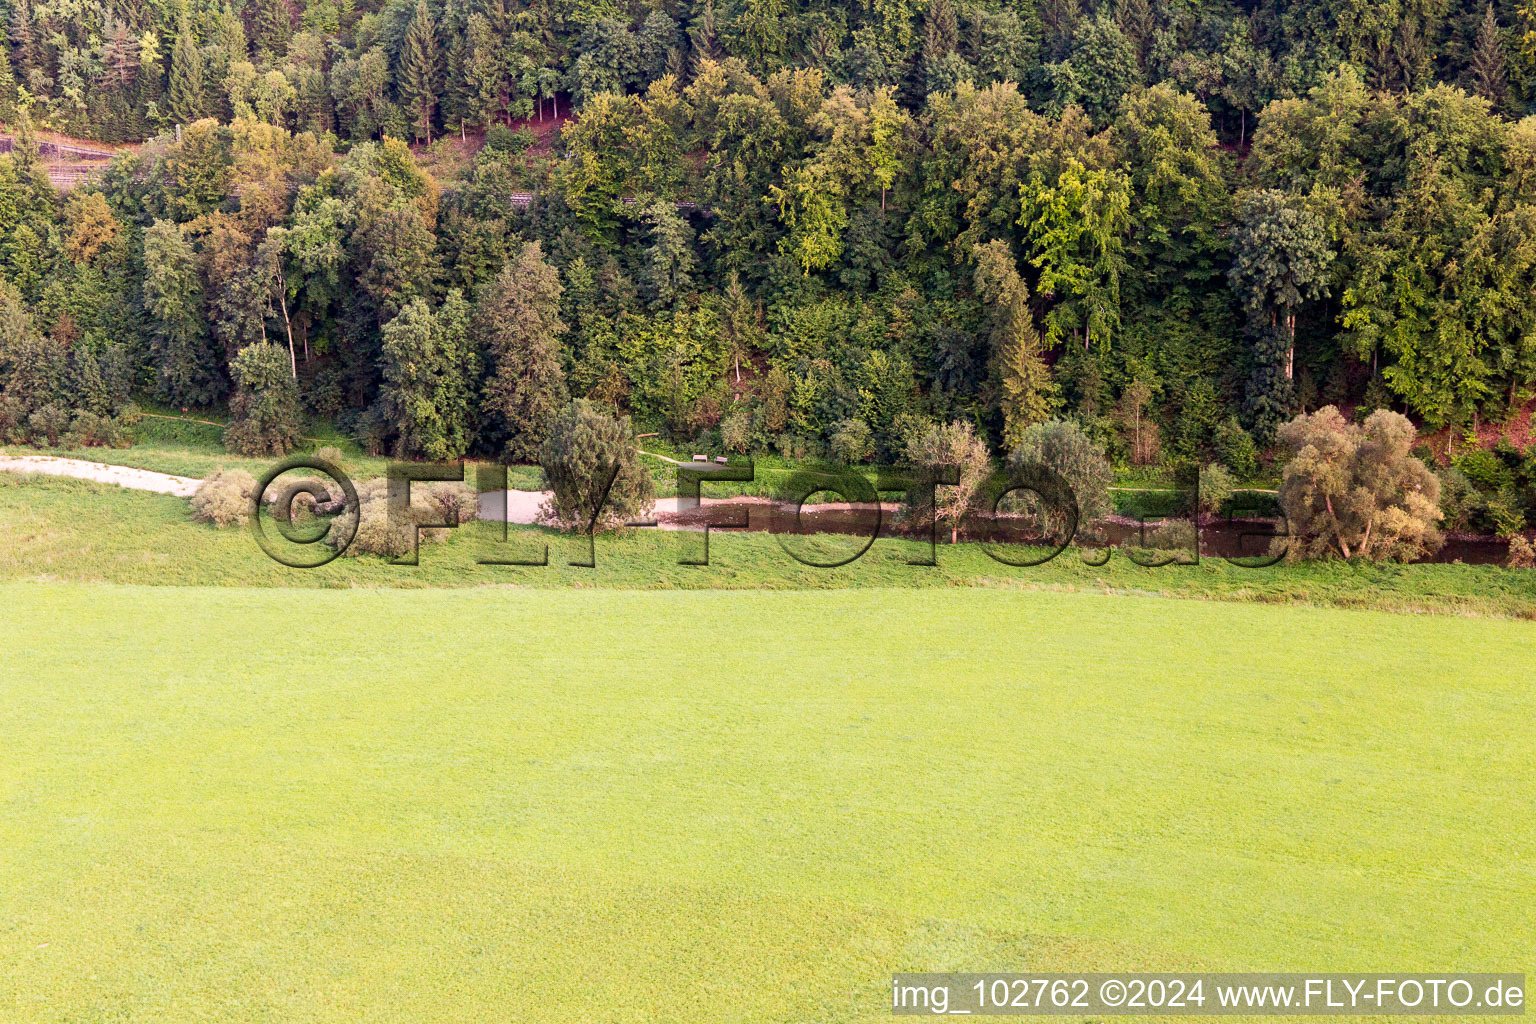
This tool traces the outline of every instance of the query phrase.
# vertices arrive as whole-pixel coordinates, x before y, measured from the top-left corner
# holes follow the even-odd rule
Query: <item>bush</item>
[[[1311,415],[1302,415],[1281,426],[1277,435],[1295,453],[1285,467],[1279,497],[1294,534],[1289,553],[1294,557],[1316,557],[1332,554],[1376,560],[1410,560],[1438,550],[1444,541],[1437,525],[1441,519],[1439,479],[1411,454],[1417,431],[1405,416],[1381,409],[1371,414],[1362,426],[1347,422],[1335,407],[1328,406]]]
[[[1503,537],[1511,537],[1525,528],[1525,513],[1512,487],[1506,486],[1486,498],[1484,505],[1484,512],[1489,526],[1496,535]]]
[[[328,462],[340,469],[345,470],[347,466],[347,456],[338,448],[334,446],[322,446],[314,452],[314,457],[320,460]]]
[[[1506,563],[1507,568],[1520,569],[1529,569],[1536,568],[1536,548],[1524,536],[1516,535],[1510,539],[1509,548]]]
[[[249,520],[249,506],[255,487],[255,477],[243,470],[226,470],[221,466],[202,480],[191,500],[192,513],[195,519],[221,527],[246,524]]]
[[[519,155],[531,148],[537,140],[536,134],[525,126],[513,130],[502,124],[494,124],[487,130],[482,149],[487,150],[494,154]]]
[[[585,530],[594,517],[594,500],[609,482],[607,500],[596,514],[595,530],[610,530],[644,517],[654,505],[654,488],[650,475],[638,461],[629,417],[613,417],[604,408],[586,400],[577,400],[561,410],[540,450],[540,463],[553,494],[540,510],[540,519],[564,528]]]
[[[1442,527],[1451,530],[1464,531],[1472,528],[1473,520],[1482,510],[1482,497],[1476,487],[1462,471],[1453,466],[1437,473],[1440,484],[1440,507],[1442,514]]]
[[[28,421],[29,428],[34,439],[40,437],[45,438],[49,446],[56,446],[61,436],[68,430],[70,423],[70,412],[64,405],[58,402],[51,402],[31,414]]]
[[[76,413],[66,440],[73,447],[128,447],[129,441],[126,432],[118,422],[108,417],[85,411]]]
[[[1042,465],[1060,474],[1072,489],[1078,508],[1080,522],[1088,522],[1110,512],[1109,489],[1113,476],[1105,450],[1074,422],[1061,420],[1052,420],[1028,426],[1008,460],[1010,470],[1033,464]]]
[[[752,418],[749,412],[743,409],[736,409],[724,416],[720,423],[721,446],[727,451],[746,454],[751,444],[752,432]]]
[[[1254,440],[1234,416],[1217,426],[1213,435],[1213,447],[1220,462],[1239,480],[1249,480],[1258,473],[1258,448]]]
[[[27,441],[29,434],[28,418],[24,405],[12,396],[2,396],[0,400],[0,444],[21,444]]]
[[[1515,475],[1494,452],[1482,449],[1475,449],[1458,456],[1452,463],[1480,490],[1487,493],[1494,493],[1513,484]]]
[[[928,506],[927,497],[909,493],[902,518],[919,527],[932,521],[949,528],[951,544],[958,540],[958,529],[966,516],[981,509],[984,490],[991,466],[988,448],[968,421],[958,420],[947,426],[930,424],[927,429],[907,443],[905,457],[912,465],[928,467],[955,466],[958,472],[958,483],[934,488],[932,508]]]
[[[358,515],[356,534],[345,554],[351,556],[370,554],[387,558],[396,558],[411,551],[413,529],[420,543],[434,543],[447,540],[451,530],[443,528],[424,528],[421,524],[449,522],[468,523],[478,518],[478,494],[463,482],[437,483],[412,485],[410,514],[391,523],[388,514],[388,485],[384,478],[374,478],[357,485],[359,509],[344,515]],[[348,532],[348,523],[341,523],[327,535],[327,542],[334,544]]]
[[[1231,475],[1223,465],[1217,462],[1211,462],[1201,470],[1199,476],[1199,513],[1209,517],[1217,516],[1234,493],[1234,483]]]
[[[869,427],[863,420],[849,419],[838,423],[830,439],[830,449],[834,458],[844,463],[851,464],[868,461],[874,454],[875,449],[873,437]]]

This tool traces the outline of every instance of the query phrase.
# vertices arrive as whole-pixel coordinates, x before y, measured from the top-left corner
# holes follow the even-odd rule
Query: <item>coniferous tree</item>
[[[383,382],[380,391],[380,419],[395,431],[394,455],[401,457],[423,456],[438,460],[461,459],[470,445],[470,385],[478,376],[478,361],[469,343],[468,308],[459,291],[453,290],[435,315],[421,298],[411,301],[382,331]]]
[[[179,15],[176,39],[172,49],[166,111],[177,123],[188,125],[208,115],[209,109],[203,57],[194,38],[187,11],[183,5]]]
[[[975,287],[978,297],[987,305],[990,322],[993,371],[999,390],[998,403],[1004,418],[1004,445],[1011,447],[1018,444],[1028,426],[1048,419],[1056,403],[1056,388],[1043,357],[1041,344],[1034,326],[1028,302],[1028,289],[1005,242],[994,240],[976,249]]]
[[[297,385],[289,373],[289,356],[278,346],[265,341],[243,348],[229,366],[237,388],[230,399],[231,421],[223,432],[226,446],[242,454],[254,456],[284,455],[298,443],[301,418]]]
[[[1494,9],[1491,3],[1486,8],[1478,30],[1470,63],[1470,72],[1474,91],[1497,107],[1503,106],[1507,93],[1507,64],[1501,40],[1502,33],[1497,21]]]
[[[707,60],[718,61],[725,55],[720,40],[716,13],[712,0],[706,0],[703,9],[688,29],[688,36],[698,61]]]
[[[645,220],[649,227],[649,240],[640,274],[640,280],[644,294],[656,307],[669,306],[692,287],[692,276],[698,264],[693,249],[693,232],[671,203],[659,200],[646,209]]]
[[[198,406],[213,403],[223,394],[225,385],[221,361],[207,329],[195,254],[177,224],[159,219],[144,231],[144,299],[152,328],[151,355],[156,375],[156,394],[162,401],[181,406]]]
[[[0,35],[0,121],[9,123],[15,120],[17,109],[17,85],[5,40]]]
[[[482,405],[493,420],[503,457],[511,461],[535,461],[558,411],[566,403],[566,387],[558,340],[565,327],[558,315],[562,290],[556,270],[544,261],[539,242],[525,243],[516,261],[509,263],[495,279],[483,287],[474,311],[475,335],[486,343],[491,370]]]
[[[292,32],[291,15],[287,0],[260,0],[257,6],[254,22],[252,39],[258,54],[270,62],[285,55]],[[245,55],[242,51],[235,59],[240,59]]]
[[[401,99],[410,117],[415,137],[430,143],[440,94],[440,58],[434,25],[425,0],[418,0],[402,46],[397,82]]]

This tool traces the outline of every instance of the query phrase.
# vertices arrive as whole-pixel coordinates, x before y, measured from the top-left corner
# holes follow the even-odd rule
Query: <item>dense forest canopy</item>
[[[106,442],[130,397],[234,412],[233,445],[281,451],[298,410],[335,420],[373,449],[408,456],[533,458],[561,407],[583,396],[673,435],[730,449],[890,460],[931,424],[967,421],[994,450],[1012,448],[1033,422],[1072,418],[1128,463],[1194,466],[1216,456],[1244,475],[1287,418],[1323,406],[1397,409],[1457,437],[1522,407],[1536,380],[1536,118],[1522,116],[1536,98],[1536,5],[1020,0],[1016,3],[886,0],[841,6],[758,0],[645,5],[491,0],[109,5],[11,0],[0,62],[0,114],[15,127],[16,151],[0,160],[0,431],[13,440],[68,432]],[[34,127],[110,141],[149,140],[118,155],[94,183],[59,195],[43,174]]]

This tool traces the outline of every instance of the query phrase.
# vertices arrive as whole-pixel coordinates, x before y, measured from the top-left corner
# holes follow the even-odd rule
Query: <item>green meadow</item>
[[[797,591],[200,588],[21,582],[0,585],[6,615],[0,693],[0,1020],[37,1022],[346,1021],[842,1022],[883,1020],[893,970],[1536,970],[1532,626],[1519,621],[1117,596],[956,588]]]

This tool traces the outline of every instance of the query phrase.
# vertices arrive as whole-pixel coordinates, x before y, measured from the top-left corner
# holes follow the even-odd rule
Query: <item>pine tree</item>
[[[41,156],[30,115],[26,108],[22,108],[18,114],[17,129],[12,152],[14,165],[20,177],[24,180],[34,177],[41,173]]]
[[[692,288],[692,275],[697,265],[693,242],[693,232],[670,201],[658,200],[647,209],[644,219],[649,227],[649,243],[640,270],[642,290],[655,307],[667,307]]]
[[[760,306],[754,305],[741,282],[737,273],[733,271],[728,280],[724,296],[725,302],[721,317],[721,336],[727,352],[732,359],[737,383],[741,380],[741,361],[763,342],[762,314]]]
[[[172,48],[168,95],[166,99],[166,110],[178,124],[190,124],[206,116],[209,112],[203,58],[194,38],[186,9],[183,5],[179,15],[176,40]]]
[[[26,0],[20,0],[11,10],[7,38],[14,49],[15,69],[24,85],[29,81],[33,72],[43,70],[43,62],[39,41],[33,25],[30,3]]]
[[[109,17],[107,28],[107,36],[103,56],[103,73],[108,84],[114,91],[126,91],[133,85],[139,66],[138,41],[126,23]]]
[[[1471,74],[1475,93],[1490,101],[1496,108],[1503,104],[1507,91],[1506,61],[1501,40],[1501,31],[1491,2],[1485,9],[1485,13],[1477,34],[1469,70]]]
[[[930,64],[934,64],[956,50],[958,45],[958,16],[951,0],[933,0],[925,17],[925,33],[923,47],[923,59]]]
[[[430,144],[435,115],[439,99],[440,61],[435,30],[425,0],[418,0],[414,15],[409,25],[402,48],[397,82],[403,104],[411,117],[416,137]]]
[[[1153,38],[1155,24],[1151,8],[1148,0],[1118,0],[1115,7],[1115,19],[1123,34],[1133,47],[1137,55],[1138,63],[1145,69]]]

